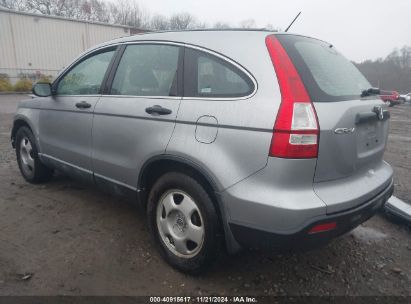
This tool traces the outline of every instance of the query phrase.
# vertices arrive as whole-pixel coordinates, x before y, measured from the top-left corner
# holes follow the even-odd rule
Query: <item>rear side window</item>
[[[291,35],[277,35],[277,37],[285,49],[292,60],[302,79],[313,101],[319,101],[326,102],[347,100],[359,98],[362,91],[372,87],[366,79],[356,67],[336,50],[332,45],[322,41],[306,37]]]
[[[176,88],[178,59],[180,47],[168,45],[161,45],[137,44],[127,46],[121,59],[114,78],[111,90],[112,95],[156,96],[165,96],[176,95],[173,92]]]
[[[240,97],[250,95],[254,90],[254,84],[248,76],[237,67],[218,57],[205,52],[199,51],[187,47],[185,51],[184,72],[184,96],[189,97],[210,97],[219,98]]]

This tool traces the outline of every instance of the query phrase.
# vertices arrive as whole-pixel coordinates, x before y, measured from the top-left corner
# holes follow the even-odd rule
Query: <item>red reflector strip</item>
[[[337,225],[336,222],[331,222],[329,223],[319,224],[313,227],[309,230],[308,234],[312,234],[317,233],[324,232],[336,229]]]
[[[272,139],[270,150],[270,155],[282,158],[313,158],[317,157],[317,144],[297,145],[293,145],[289,143],[291,132],[275,132]],[[301,131],[299,132],[293,132],[293,134],[307,134],[308,132]]]

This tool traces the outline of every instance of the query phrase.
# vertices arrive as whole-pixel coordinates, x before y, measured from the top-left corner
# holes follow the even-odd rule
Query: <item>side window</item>
[[[238,97],[250,95],[254,89],[254,85],[250,78],[238,68],[226,61],[210,54],[196,50],[186,48],[185,55],[185,71],[184,80],[185,78],[184,95],[187,97]]]
[[[83,60],[75,66],[66,74],[63,77],[58,83],[57,92],[58,95],[88,95],[99,94],[100,87],[110,62],[116,49],[111,49],[108,51],[99,53]]]
[[[118,66],[112,85],[111,92],[112,95],[158,96],[169,96],[176,95],[176,86],[178,61],[180,46],[161,45],[137,44],[127,46]]]

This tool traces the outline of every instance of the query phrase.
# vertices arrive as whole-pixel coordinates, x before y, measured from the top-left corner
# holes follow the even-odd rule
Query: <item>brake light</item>
[[[318,145],[319,127],[315,109],[312,103],[304,85],[296,69],[287,53],[275,35],[266,36],[266,45],[278,79],[282,98],[279,110],[276,119],[273,131],[269,156],[285,158],[316,158],[318,154]]]

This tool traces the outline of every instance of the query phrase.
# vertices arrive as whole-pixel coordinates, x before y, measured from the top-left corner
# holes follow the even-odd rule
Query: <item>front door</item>
[[[107,69],[116,49],[110,48],[89,55],[82,59],[66,72],[58,81],[55,85],[53,96],[43,102],[39,123],[39,137],[42,154],[42,158],[65,171],[72,172],[82,172],[85,178],[92,180],[91,148],[91,138],[93,115],[94,109],[100,97],[100,88]]]

